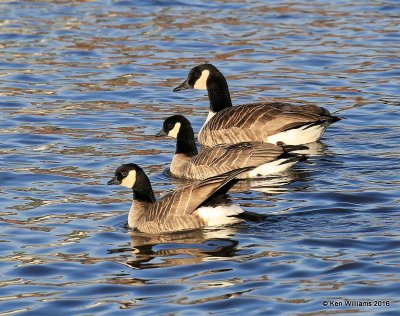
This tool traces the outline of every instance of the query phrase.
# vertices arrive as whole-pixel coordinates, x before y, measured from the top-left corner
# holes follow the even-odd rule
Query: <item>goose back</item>
[[[256,141],[269,142],[268,138],[283,132],[299,129],[306,129],[313,125],[321,128],[320,134],[318,138],[311,141],[316,141],[323,133],[328,125],[339,119],[330,115],[329,111],[323,108],[312,105],[304,105],[294,106],[287,103],[274,103],[260,103],[248,104],[231,107],[226,108],[216,113],[202,128],[198,136],[199,143],[206,146],[214,146],[218,144],[231,144],[248,141]],[[284,142],[289,145],[297,145],[307,143],[300,138],[298,141]],[[276,143],[283,140],[277,139],[271,143]]]
[[[235,177],[241,173],[249,170],[249,168],[242,168],[226,174],[215,176],[170,193],[153,203],[147,203],[139,202],[134,200],[130,210],[128,223],[130,227],[135,228],[142,232],[154,234],[202,228],[206,227],[209,223],[199,214],[199,207],[213,205],[213,202],[221,196],[225,195],[228,190],[238,181]]]
[[[241,173],[240,178],[247,178],[263,176],[283,171],[289,168],[298,161],[295,155],[289,153],[287,146],[285,148],[273,144],[261,142],[244,142],[225,145],[223,144],[212,147],[204,147],[198,152],[194,138],[193,129],[189,120],[185,117],[181,115],[173,115],[164,120],[162,130],[155,136],[168,136],[176,138],[176,150],[171,163],[170,168],[171,174],[179,178],[196,179],[200,180],[244,167],[249,167],[258,168],[256,172]]]
[[[219,145],[212,147],[208,147],[202,148],[196,157],[188,157],[175,154],[170,167],[172,174],[181,178],[194,179],[202,179],[224,173],[233,170],[245,167],[250,167],[255,168],[259,166],[276,160],[284,155],[284,149],[280,146],[259,142],[243,142],[238,144],[228,145]],[[240,174],[240,178],[246,178],[250,176],[249,172]]]
[[[317,141],[322,136],[329,125],[341,119],[331,115],[327,109],[313,105],[303,105],[297,106],[281,102],[259,103],[232,106],[228,85],[223,75],[213,64],[202,64],[191,69],[186,80],[173,91],[180,91],[190,88],[202,90],[207,90],[210,104],[210,110],[206,121],[199,133],[198,138],[199,143],[206,146],[214,146],[218,144],[232,144],[247,141],[261,141],[275,144],[281,142],[287,145],[299,145]]]

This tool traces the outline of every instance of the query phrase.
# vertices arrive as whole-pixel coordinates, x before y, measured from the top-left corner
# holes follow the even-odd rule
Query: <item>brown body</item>
[[[194,138],[194,133],[190,121],[185,117],[181,115],[174,115],[169,117],[164,121],[162,130],[156,135],[161,136],[169,136],[177,139],[176,146],[176,150],[171,163],[170,170],[173,176],[180,178],[201,180],[237,169],[251,167],[252,170],[240,174],[239,178],[253,178],[278,173],[287,170],[297,162],[303,160],[303,156],[288,153],[290,151],[308,148],[305,146],[286,146],[284,147],[268,143],[260,142],[243,142],[230,145],[217,145],[213,147],[203,147],[199,153]]]
[[[249,169],[245,168],[207,179],[174,191],[157,200],[155,199],[149,179],[141,168],[134,164],[127,164],[121,166],[116,170],[115,175],[107,184],[117,184],[132,188],[133,192],[133,201],[128,216],[128,226],[133,229],[136,229],[144,233],[157,234],[197,229],[217,224],[228,224],[241,221],[238,215],[248,213],[243,211],[240,207],[225,199],[222,199],[227,192],[238,180],[235,179],[239,174]],[[213,210],[221,212],[216,223],[213,217]],[[226,203],[221,205],[221,199]],[[211,213],[207,208],[211,208]]]
[[[244,167],[251,167],[255,168],[261,165],[275,161],[284,154],[283,148],[275,145],[259,142],[246,142],[233,145],[219,145],[209,148],[205,147],[201,149],[198,155],[194,157],[189,157],[183,154],[175,154],[171,163],[170,170],[173,175],[180,178],[193,179],[201,180],[213,176]],[[250,171],[240,174],[239,178],[251,178]]]
[[[208,96],[210,104],[210,110],[209,115],[198,136],[199,143],[206,146],[213,146],[217,144],[233,144],[246,141],[261,141],[276,144],[280,142],[287,145],[299,145],[314,142],[320,139],[329,125],[341,119],[332,115],[324,108],[313,105],[303,105],[299,106],[278,102],[260,103],[232,106],[228,85],[225,78],[217,68],[210,64],[202,64],[191,69],[187,79],[180,85],[174,89],[174,92],[190,88],[208,91]]]
[[[214,146],[218,144],[229,144],[247,141],[257,141],[266,142],[268,137],[288,130],[302,127],[311,124],[324,124],[326,121],[326,128],[332,121],[332,117],[328,110],[314,105],[306,105],[296,106],[284,103],[278,103],[261,103],[240,105],[226,108],[216,113],[202,128],[198,136],[199,143],[206,146]]]

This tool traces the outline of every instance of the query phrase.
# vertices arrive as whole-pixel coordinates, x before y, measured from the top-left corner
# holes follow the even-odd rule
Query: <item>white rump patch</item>
[[[291,168],[297,161],[294,161],[286,163],[284,162],[289,159],[287,158],[281,158],[283,159],[279,159],[272,162],[261,165],[254,169],[248,172],[248,174],[250,178],[254,178],[262,176],[270,175],[282,172],[287,170]]]
[[[126,177],[122,179],[122,181],[120,185],[130,189],[132,189],[132,188],[136,181],[136,172],[135,170],[131,170]]]
[[[197,211],[200,217],[205,221],[207,226],[217,226],[231,224],[236,223],[242,220],[231,216],[237,215],[245,211],[238,205],[234,204],[229,205],[220,205],[213,207],[200,207]]]
[[[302,128],[291,129],[287,131],[278,133],[267,137],[266,142],[274,144],[278,142],[282,142],[287,145],[299,145],[314,142],[320,139],[324,133],[327,127],[324,123],[320,125],[313,126],[309,128],[306,126],[300,127]]]
[[[172,129],[168,132],[168,136],[175,138],[177,138],[177,136],[179,132],[181,125],[181,124],[182,123],[179,122],[175,123],[175,125],[173,129]]]
[[[207,80],[209,76],[210,72],[209,70],[203,70],[202,73],[201,77],[196,81],[193,87],[194,89],[201,90],[207,90]]]

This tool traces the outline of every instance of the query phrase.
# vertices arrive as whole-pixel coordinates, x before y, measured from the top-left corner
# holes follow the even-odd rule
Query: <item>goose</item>
[[[173,176],[180,178],[201,180],[237,169],[245,167],[254,167],[249,171],[241,173],[237,178],[255,178],[281,172],[287,170],[300,160],[305,160],[305,156],[291,154],[288,152],[296,150],[307,149],[307,146],[279,146],[272,144],[260,142],[244,142],[231,145],[217,145],[213,147],[204,147],[199,153],[198,151],[195,142],[193,129],[189,120],[184,115],[174,115],[167,118],[163,123],[163,129],[155,136],[169,136],[177,139],[176,146],[176,150],[170,166],[170,171]]]
[[[215,226],[231,224],[246,220],[260,220],[264,217],[259,214],[245,211],[239,206],[224,198],[228,190],[239,180],[235,179],[239,174],[248,170],[248,168],[239,169],[225,174],[212,177],[180,189],[174,191],[157,200],[155,198],[150,181],[142,168],[135,164],[131,163],[122,165],[116,169],[114,177],[106,183],[109,185],[120,185],[132,189],[133,193],[133,201],[128,216],[128,227],[144,233],[155,234],[159,234],[180,231],[200,229],[210,226]]]
[[[340,120],[339,117],[331,115],[327,109],[313,105],[301,105],[297,106],[286,103],[276,102],[264,102],[232,106],[228,85],[225,78],[219,70],[211,64],[202,64],[191,69],[187,79],[173,90],[174,92],[191,88],[201,90],[207,90],[210,104],[209,112],[205,122],[198,134],[198,140],[200,144],[211,147],[220,144],[232,144],[247,141],[259,141],[276,144],[280,142],[287,145],[297,145],[311,143],[320,139],[329,125]]]

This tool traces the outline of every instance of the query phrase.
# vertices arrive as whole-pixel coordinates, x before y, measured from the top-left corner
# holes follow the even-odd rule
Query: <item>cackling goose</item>
[[[172,175],[179,178],[194,179],[200,180],[237,169],[245,167],[254,167],[250,171],[241,173],[237,178],[253,178],[281,172],[290,168],[297,162],[305,159],[306,156],[290,154],[289,151],[307,149],[307,146],[279,146],[272,144],[260,142],[244,142],[232,145],[219,145],[212,147],[204,147],[199,153],[195,144],[194,133],[190,121],[182,115],[174,115],[169,117],[164,121],[162,130],[155,136],[168,136],[177,138],[176,149],[170,166],[170,170]]]
[[[203,228],[209,226],[215,226],[235,223],[246,219],[255,220],[260,220],[262,215],[245,211],[239,206],[224,198],[228,190],[239,180],[235,179],[239,174],[248,170],[248,168],[239,169],[229,173],[213,177],[174,191],[168,194],[156,201],[149,179],[141,168],[135,164],[125,164],[116,169],[115,175],[107,184],[115,184],[124,186],[133,190],[133,200],[128,217],[128,226],[145,233],[157,234]]]
[[[285,103],[275,102],[265,102],[233,106],[231,100],[227,82],[221,72],[211,64],[202,64],[190,70],[187,80],[173,90],[174,92],[190,88],[202,90],[207,90],[210,104],[210,110],[206,120],[198,135],[198,140],[201,145],[212,146],[219,144],[232,144],[247,141],[261,141],[275,144],[281,142],[287,145],[296,145],[310,143],[320,139],[328,126],[341,119],[336,116],[332,116],[327,109],[313,105],[302,105],[297,106]]]

